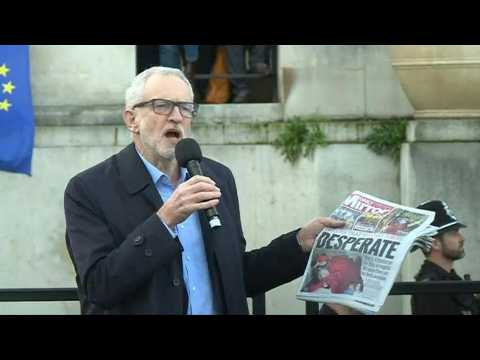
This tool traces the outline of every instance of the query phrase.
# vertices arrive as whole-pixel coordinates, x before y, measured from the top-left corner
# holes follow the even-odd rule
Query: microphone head
[[[199,144],[195,140],[191,138],[184,138],[176,144],[175,149],[175,156],[180,167],[186,167],[187,162],[192,160],[201,161],[203,157],[201,151]]]

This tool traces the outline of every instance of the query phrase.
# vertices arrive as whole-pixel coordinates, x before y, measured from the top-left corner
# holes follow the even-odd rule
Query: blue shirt
[[[184,250],[182,253],[183,271],[183,276],[187,291],[189,300],[187,313],[194,315],[205,315],[216,314],[213,293],[207,259],[206,258],[205,248],[198,213],[194,212],[185,220],[172,229],[164,223],[165,227],[169,230],[172,237],[178,236]],[[137,152],[142,160],[154,183],[159,194],[164,202],[168,200],[175,190],[168,176],[162,172],[144,158],[137,150]],[[184,168],[180,168],[181,174],[179,185],[185,181],[188,171]]]

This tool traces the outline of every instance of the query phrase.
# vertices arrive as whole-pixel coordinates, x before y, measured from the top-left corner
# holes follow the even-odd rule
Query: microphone
[[[190,138],[185,138],[178,142],[175,147],[175,156],[180,167],[185,167],[188,171],[191,176],[199,175],[203,177],[203,172],[200,163],[203,158],[201,150],[199,145],[194,139]],[[220,227],[222,225],[216,207],[212,207],[205,210],[206,215],[209,222],[210,228]]]

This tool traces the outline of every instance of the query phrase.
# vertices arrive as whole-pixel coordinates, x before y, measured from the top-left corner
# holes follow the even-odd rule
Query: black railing
[[[79,301],[78,293],[76,288],[17,288],[13,289],[0,289],[0,302],[43,302],[66,301]]]
[[[195,74],[194,79],[202,80],[215,79],[258,79],[267,77],[275,75],[273,73],[263,74],[254,73],[236,74],[229,74],[231,73],[225,74],[215,74],[211,73],[213,74]]]
[[[480,281],[437,281],[433,282],[398,282],[393,285],[389,295],[409,295],[421,293],[425,294],[444,293],[480,293]],[[69,301],[79,301],[77,288],[15,288],[13,289],[0,289],[0,302],[46,302]],[[252,298],[252,313],[255,315],[266,315],[265,293]],[[311,315],[318,314],[319,310],[319,304],[314,302],[306,302],[306,314]]]
[[[480,281],[436,281],[432,282],[395,282],[389,294],[394,296],[399,295],[428,294],[466,293],[467,294],[480,293]],[[319,304],[314,302],[306,302],[306,315],[314,315],[319,313]]]

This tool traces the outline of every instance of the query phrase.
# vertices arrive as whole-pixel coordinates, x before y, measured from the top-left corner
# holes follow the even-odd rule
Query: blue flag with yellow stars
[[[30,83],[29,49],[28,45],[0,45],[0,170],[31,175],[31,169],[34,138],[34,114],[31,94]]]

